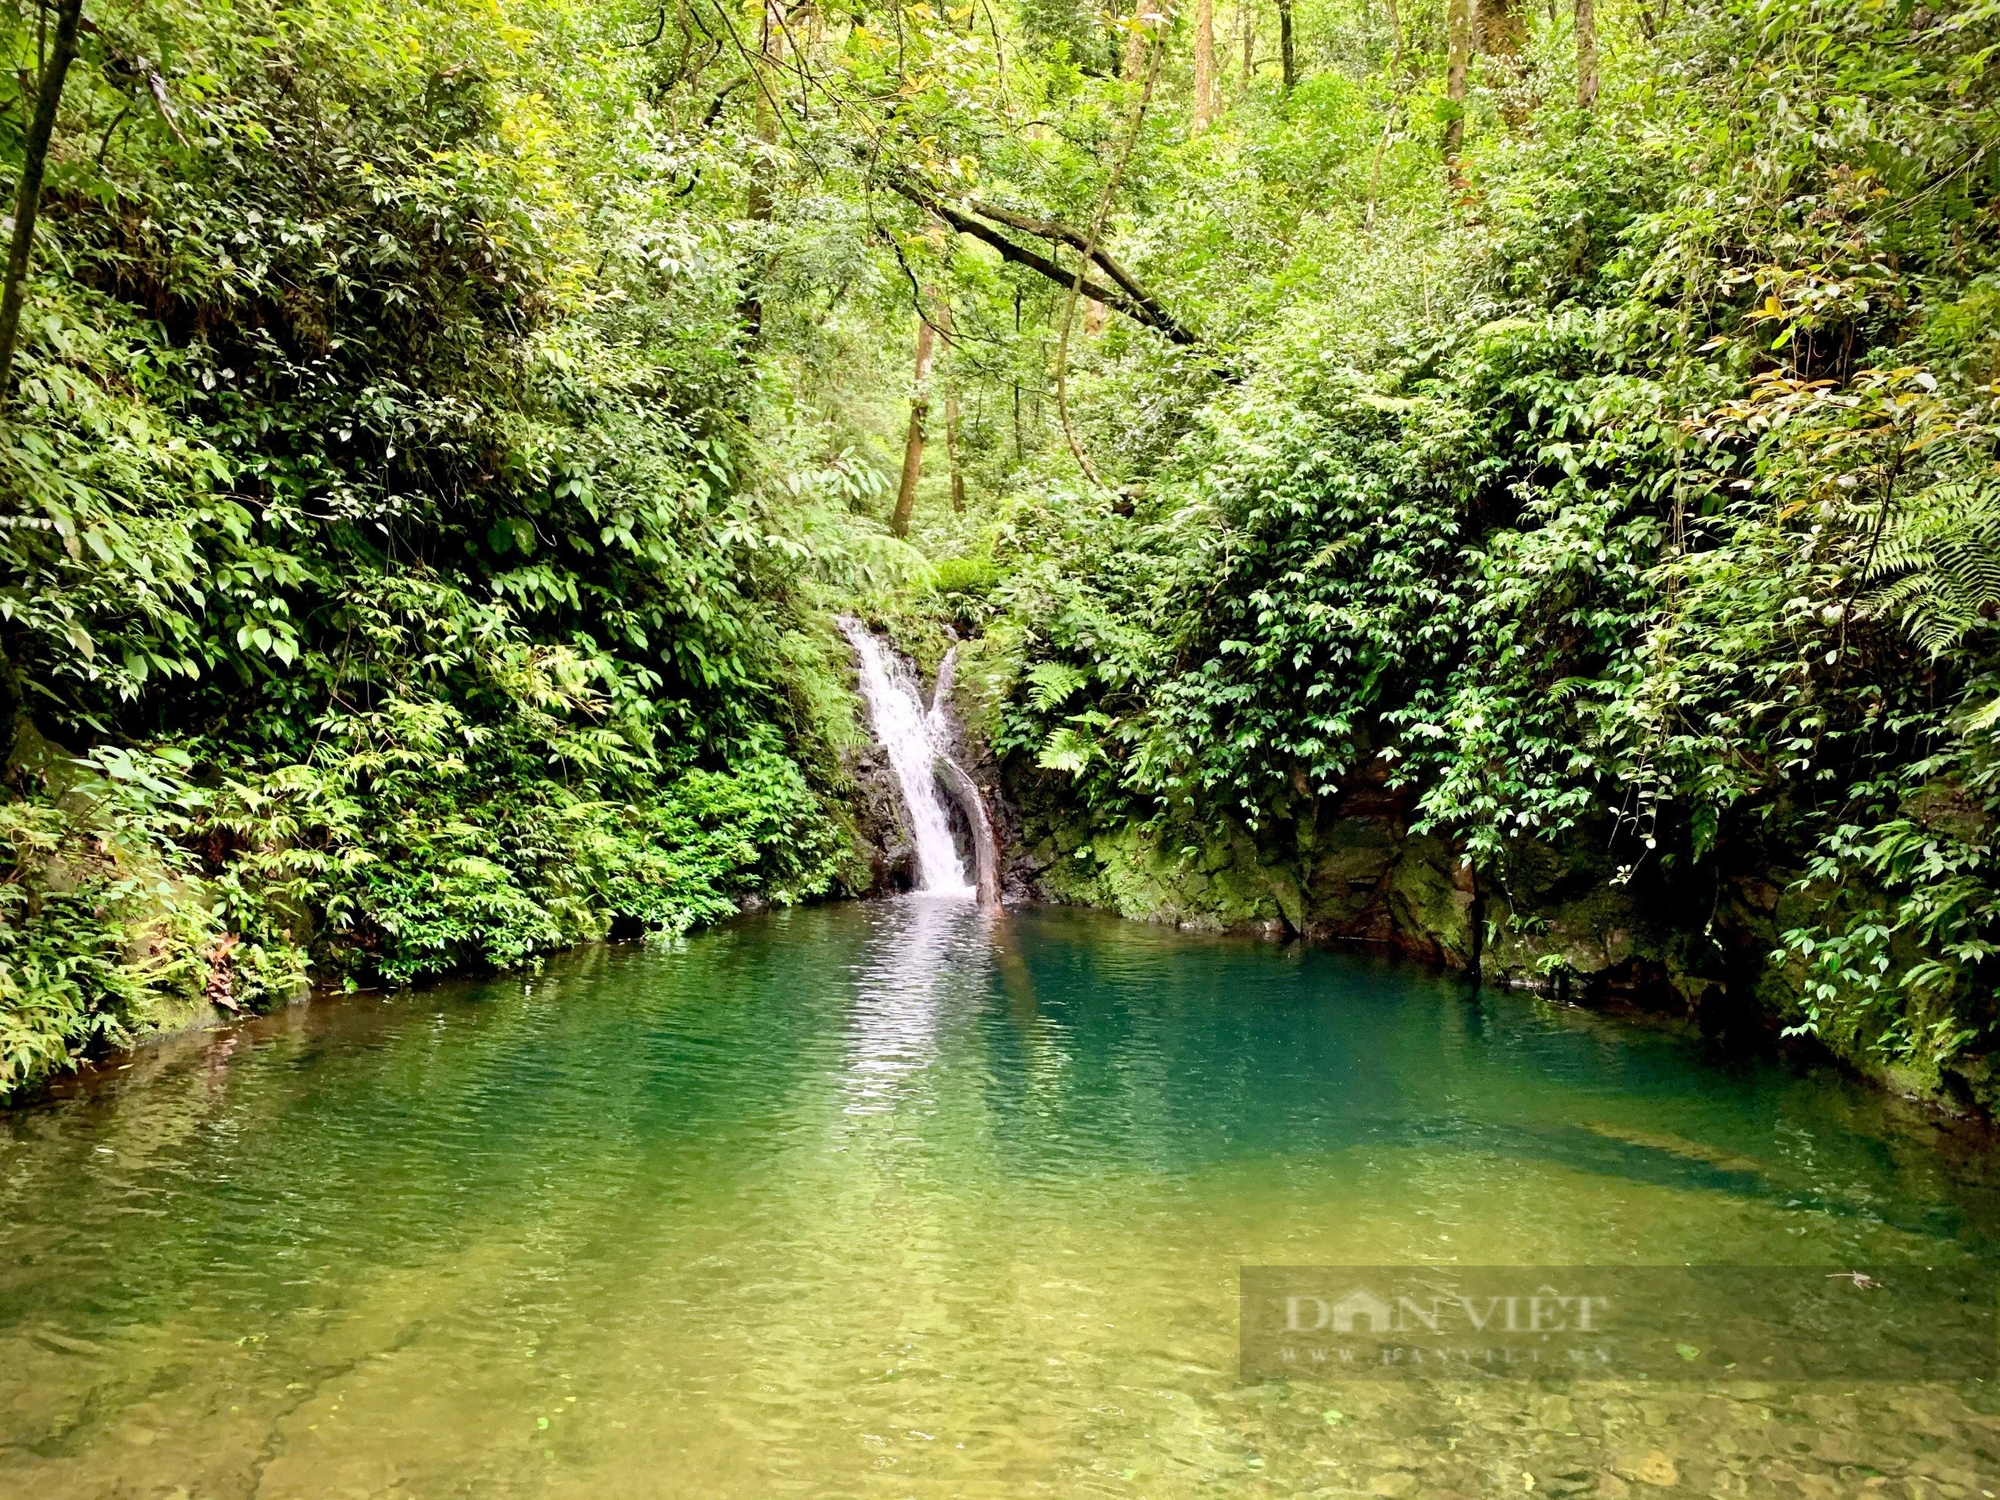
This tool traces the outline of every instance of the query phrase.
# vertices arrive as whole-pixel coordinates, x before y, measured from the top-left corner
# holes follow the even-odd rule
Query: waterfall
[[[955,678],[957,648],[954,644],[947,651],[940,664],[926,721],[934,745],[943,743],[948,733],[947,706]]]
[[[837,622],[859,658],[861,688],[877,738],[886,751],[900,787],[916,851],[921,893],[965,897],[975,894],[953,840],[937,781],[937,752],[930,721],[908,671],[861,622],[843,617]]]

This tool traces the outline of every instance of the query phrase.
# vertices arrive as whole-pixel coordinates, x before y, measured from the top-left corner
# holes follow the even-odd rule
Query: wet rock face
[[[967,732],[966,725],[977,721],[978,705],[967,700],[974,687],[970,673],[958,677],[948,697],[950,710],[944,742],[938,747],[966,772],[985,805],[999,851],[1001,900],[1011,905],[1037,899],[1033,871],[1024,859],[1019,811],[1010,797],[1000,766],[982,735]],[[972,834],[962,813],[954,809],[952,819],[954,836],[962,849],[970,849]]]
[[[1294,933],[1319,944],[1379,944],[1498,985],[1547,993],[1564,1002],[1668,1020],[1722,1039],[1771,1039],[1794,1016],[1807,976],[1770,960],[1786,930],[1803,924],[1805,897],[1771,850],[1737,850],[1738,873],[1690,873],[1644,864],[1621,880],[1605,829],[1585,831],[1562,848],[1524,837],[1511,849],[1502,873],[1476,875],[1449,842],[1409,832],[1409,801],[1386,787],[1386,767],[1364,767],[1334,797],[1311,799],[1255,830],[1229,820],[1191,840],[1188,829],[1089,828],[1062,801],[1065,789],[1031,765],[1008,763],[1009,808],[1019,832],[1013,868],[1040,899],[1110,908],[1127,916],[1195,929]],[[1960,1113],[2000,1117],[2000,1061],[1968,1053],[1937,1074],[1922,1076],[1843,1052],[1843,1060],[1893,1090]]]
[[[866,894],[884,894],[912,889],[917,880],[916,850],[903,822],[902,800],[892,767],[879,747],[871,745],[849,759],[848,770],[857,791],[852,809],[857,834],[868,859],[870,879]]]

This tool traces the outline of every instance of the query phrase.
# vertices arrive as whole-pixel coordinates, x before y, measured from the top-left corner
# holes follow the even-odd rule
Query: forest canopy
[[[16,346],[0,399],[0,733],[9,743],[0,850],[0,1095],[204,1004],[256,1009],[317,980],[368,986],[519,963],[622,924],[681,931],[738,907],[863,889],[870,877],[848,813],[859,725],[834,614],[869,614],[923,653],[950,629],[972,642],[990,739],[1015,794],[1084,828],[1142,828],[1163,847],[1316,826],[1371,776],[1477,880],[1506,891],[1536,851],[1592,849],[1608,884],[1704,892],[1751,873],[1786,890],[1773,935],[1748,961],[1793,975],[1779,1022],[1848,1053],[1934,1070],[1993,1048],[2000,711],[2000,0],[1931,7],[1895,0],[1148,0],[1131,13],[1054,0],[950,4],[351,0],[48,4],[7,7],[0,152],[14,209]]]

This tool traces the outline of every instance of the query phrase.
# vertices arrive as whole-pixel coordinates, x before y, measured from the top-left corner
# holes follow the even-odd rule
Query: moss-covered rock
[[[1692,874],[1655,865],[1620,871],[1605,852],[1609,840],[1585,836],[1559,847],[1526,837],[1511,846],[1500,872],[1478,875],[1449,841],[1407,829],[1408,807],[1388,789],[1382,767],[1367,768],[1336,796],[1306,803],[1257,829],[1232,819],[1194,833],[1170,816],[1148,825],[1093,826],[1067,804],[1057,779],[1015,764],[1007,769],[1025,841],[1017,860],[1022,884],[1044,899],[1111,909],[1125,916],[1207,930],[1289,931],[1315,942],[1376,943],[1499,985],[1547,992],[1576,1003],[1674,1019],[1713,1033],[1775,1038],[1801,1020],[1808,976],[1798,960],[1784,957],[1783,933],[1807,924],[1821,900],[1761,849],[1733,852],[1754,873],[1727,875],[1709,865]],[[1819,1036],[1814,1044],[1887,1089],[1961,1110],[2000,1115],[2000,1068],[1982,1054],[1960,1054],[1944,1067],[1917,1068],[1886,1062],[1866,1035]]]

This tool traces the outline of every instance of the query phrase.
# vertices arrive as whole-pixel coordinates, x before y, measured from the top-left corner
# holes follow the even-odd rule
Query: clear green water
[[[0,1119],[0,1496],[489,1497],[1516,1495],[1977,1496],[2000,1488],[2000,1422],[1986,1387],[1418,1383],[1243,1385],[1235,1376],[1239,1264],[1988,1261],[2000,1243],[1995,1161],[1835,1077],[1705,1059],[1688,1045],[1370,959],[1183,934],[1073,912],[1020,912],[996,927],[964,906],[909,901],[760,915],[677,946],[594,950],[539,979],[321,1004],[158,1049],[49,1103]]]

